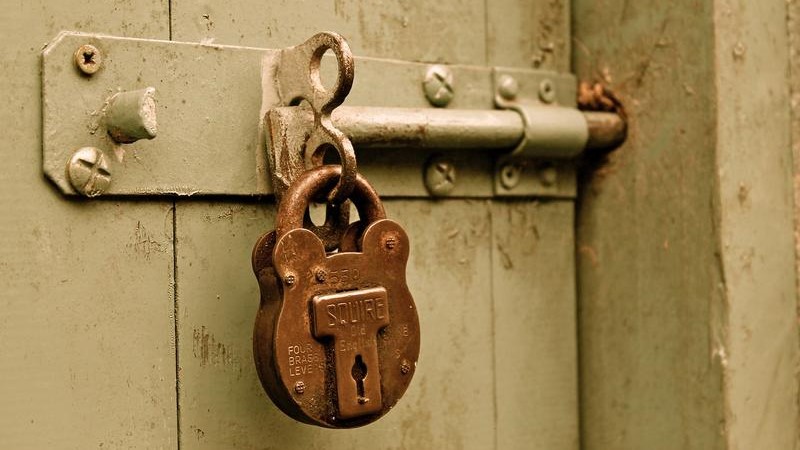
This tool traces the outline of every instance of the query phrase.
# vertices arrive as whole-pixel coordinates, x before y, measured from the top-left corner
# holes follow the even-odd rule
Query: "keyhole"
[[[366,403],[369,399],[364,396],[365,393],[364,388],[364,380],[367,374],[367,367],[362,358],[360,354],[356,355],[354,364],[351,370],[351,374],[353,378],[356,382],[357,392],[357,397],[358,403],[362,404]]]

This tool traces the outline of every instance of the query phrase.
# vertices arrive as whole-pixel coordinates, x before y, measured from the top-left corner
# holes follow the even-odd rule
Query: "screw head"
[[[498,84],[498,92],[501,97],[506,100],[511,100],[515,99],[519,92],[519,85],[516,79],[508,74],[505,74],[500,77]]]
[[[67,176],[73,188],[79,193],[88,197],[95,197],[105,192],[111,183],[111,173],[107,159],[100,149],[93,147],[83,147],[74,152],[67,165]]]
[[[556,99],[556,91],[555,86],[551,80],[546,78],[541,81],[539,87],[539,97],[542,102],[547,103],[553,103]]]
[[[291,286],[295,284],[296,280],[295,274],[289,273],[284,278],[285,283],[289,286]]]
[[[443,107],[449,104],[452,100],[454,96],[453,83],[453,76],[452,71],[448,67],[440,65],[434,65],[429,67],[423,81],[423,89],[426,97],[433,106],[439,107]]]
[[[411,366],[408,360],[404,359],[401,363],[400,368],[400,373],[404,375],[408,374],[411,370]]]
[[[436,196],[443,196],[448,194],[454,189],[456,180],[456,169],[454,164],[449,160],[442,158],[434,158],[426,165],[424,177],[424,181],[426,188],[431,195]]]
[[[556,183],[558,176],[558,172],[556,168],[552,165],[546,165],[540,169],[538,176],[541,182],[545,186],[552,186]]]
[[[317,269],[315,272],[315,277],[318,282],[322,283],[326,281],[327,275],[326,271],[323,269]]]
[[[500,180],[501,184],[505,189],[510,190],[514,188],[519,184],[522,170],[522,168],[519,164],[513,163],[509,163],[502,166],[500,170]]]
[[[397,241],[395,237],[394,236],[390,236],[385,239],[385,246],[388,250],[392,250],[396,247]]]
[[[297,394],[303,394],[305,390],[305,385],[303,381],[297,381],[294,386],[294,389]]]
[[[75,63],[79,70],[85,74],[92,75],[98,71],[101,67],[103,58],[98,48],[90,44],[81,45],[75,52],[74,57]]]

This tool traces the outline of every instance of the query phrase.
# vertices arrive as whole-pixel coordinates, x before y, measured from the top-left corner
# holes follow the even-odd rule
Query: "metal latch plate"
[[[67,32],[61,34],[43,51],[43,172],[66,194],[75,195],[65,169],[73,153],[84,146],[98,147],[107,157],[113,180],[103,195],[224,195],[245,196],[271,194],[262,120],[267,110],[282,105],[272,75],[278,62],[279,50],[125,38]],[[383,196],[429,197],[424,181],[425,165],[435,156],[452,162],[459,179],[449,197],[495,197],[495,170],[496,152],[402,148],[361,149],[355,145],[360,170]],[[355,82],[344,106],[430,108],[421,85],[429,64],[357,57]],[[102,123],[104,106],[116,92],[140,89],[151,86],[156,90],[158,137],[129,144],[118,144],[108,136]],[[492,110],[494,106],[493,68],[455,65],[451,67],[455,96],[447,108]],[[534,170],[526,174],[515,195],[567,198],[575,197],[574,164],[566,162],[547,167],[556,167],[555,183],[540,184]],[[572,106],[575,102],[575,81],[572,75],[525,70],[526,80],[552,79],[559,105]],[[83,74],[73,64],[73,52],[83,44],[95,45],[103,55],[102,68],[90,76]]]

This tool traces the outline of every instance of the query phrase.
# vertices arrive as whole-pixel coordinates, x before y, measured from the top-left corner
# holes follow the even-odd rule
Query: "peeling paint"
[[[226,345],[216,339],[214,335],[209,333],[204,325],[193,330],[193,341],[192,348],[193,356],[199,360],[201,367],[211,366],[229,368],[235,370],[241,376],[242,369],[240,357]]]

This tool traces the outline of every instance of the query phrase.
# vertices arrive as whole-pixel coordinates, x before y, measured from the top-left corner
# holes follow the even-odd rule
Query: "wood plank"
[[[501,66],[546,69],[564,72],[570,72],[571,49],[570,14],[571,3],[566,0],[544,0],[536,1],[514,0],[493,0],[486,2],[487,14],[487,64],[494,66]]]
[[[243,45],[270,48],[283,48],[301,43],[317,32],[329,30],[345,35],[355,55],[425,62],[459,63],[484,65],[486,56],[484,0],[452,0],[437,2],[406,0],[397,2],[336,0],[332,2],[320,2],[313,0],[273,0],[269,2],[222,2],[206,0],[202,2],[176,0],[172,2],[173,34],[174,40],[214,42],[220,44]]]
[[[152,38],[168,38],[167,4],[159,0],[130,4],[95,1],[68,4],[34,1],[2,5],[0,24],[6,46],[0,57],[0,100],[0,119],[6,128],[0,138],[0,154],[6,166],[0,171],[0,332],[0,398],[0,440],[5,448],[174,448],[176,444],[175,375],[171,284],[173,271],[171,202],[66,201],[41,173],[40,51],[62,28]]]
[[[573,60],[580,77],[605,81],[620,95],[630,118],[629,141],[585,180],[578,222],[582,428],[583,445],[588,449],[676,449],[755,448],[794,449],[797,441],[797,384],[795,372],[798,363],[795,278],[792,250],[790,151],[788,115],[786,4],[778,0],[751,5],[741,1],[647,3],[574,1],[575,42],[582,43]]]
[[[570,201],[539,203],[524,200],[492,203],[492,275],[494,314],[494,356],[497,414],[497,448],[560,449],[577,449],[579,445],[578,415],[577,346],[574,244],[574,203]]]
[[[778,0],[762,1],[756,4],[740,0],[717,0],[715,4],[715,81],[718,89],[717,110],[717,137],[718,211],[726,298],[724,346],[720,350],[724,362],[727,434],[729,448],[796,449],[800,443],[797,439],[798,409],[797,369],[800,365],[793,224],[793,176],[790,125],[789,68],[789,45],[786,24],[787,2]]]
[[[569,315],[573,325],[543,327],[535,333],[522,329],[509,309],[502,308],[503,321],[512,320],[513,326],[501,334],[502,353],[519,353],[518,370],[528,370],[530,361],[548,354],[550,347],[526,347],[539,336],[565,351],[553,364],[544,360],[532,375],[536,383],[546,383],[551,392],[539,391],[541,403],[522,404],[516,396],[531,393],[527,387],[508,386],[496,393],[494,331],[500,324],[493,318],[492,293],[493,270],[503,264],[493,254],[492,211],[507,211],[484,201],[448,200],[393,200],[385,203],[390,213],[408,228],[413,246],[408,279],[419,308],[423,335],[419,369],[408,393],[388,416],[365,428],[339,433],[308,427],[284,416],[262,392],[251,361],[251,327],[258,299],[257,285],[248,265],[251,246],[275,216],[272,204],[190,203],[178,205],[177,237],[179,300],[181,440],[183,448],[345,448],[364,447],[395,448],[489,448],[528,447],[531,434],[522,418],[513,414],[533,414],[542,421],[532,429],[544,432],[534,440],[540,448],[554,443],[556,448],[574,448],[577,441],[575,378],[574,296],[571,266],[562,267],[567,276],[533,290],[541,300],[532,305],[536,320],[548,324],[552,312],[554,325]],[[331,3],[273,1],[267,8],[260,5],[178,1],[173,4],[173,38],[274,48],[292,45],[325,28],[344,33],[357,55],[399,59],[485,65],[489,56],[486,38],[486,2],[457,0],[437,3],[412,1],[386,4],[345,1]],[[535,244],[546,250],[535,254],[509,252],[517,259],[520,277],[503,293],[511,298],[510,308],[521,303],[524,291],[512,292],[511,287],[530,288],[526,269],[546,267],[545,256],[559,263],[572,260],[571,231],[549,245]],[[558,203],[529,214],[537,225],[548,233],[572,228],[570,203]],[[528,55],[525,50],[497,55],[502,64],[526,66]],[[568,50],[547,61],[550,68],[565,67]],[[528,26],[529,22],[512,23],[513,14],[505,19],[512,29],[506,37]],[[495,221],[503,236],[515,236],[511,229]],[[566,34],[566,20],[562,21],[552,32]],[[394,104],[408,99],[394,95],[386,100]],[[515,10],[526,11],[527,2],[519,1]],[[501,415],[496,403],[501,396],[504,403]],[[494,24],[502,24],[503,17],[495,16]],[[521,343],[513,341],[518,331]]]
[[[715,139],[714,85],[710,72],[713,61],[713,34],[710,2],[676,1],[649,4],[621,1],[598,3],[580,0],[573,3],[573,26],[575,43],[574,66],[579,78],[607,82],[620,94],[631,118],[628,141],[583,180],[577,226],[582,445],[587,449],[717,449],[725,447],[722,384],[722,360],[714,351],[718,340],[718,311],[724,301],[716,252],[718,246],[714,207]]]
[[[177,222],[181,431],[182,448],[352,448],[357,446],[387,448],[491,448],[494,444],[494,418],[491,297],[490,212],[488,203],[459,200],[440,202],[400,200],[385,202],[389,215],[403,222],[413,245],[408,274],[409,283],[420,313],[422,346],[417,372],[407,394],[387,416],[370,426],[342,433],[302,425],[280,412],[261,389],[252,360],[252,328],[258,303],[258,288],[250,266],[250,253],[257,237],[270,228],[275,208],[269,205],[187,203],[179,205]]]

